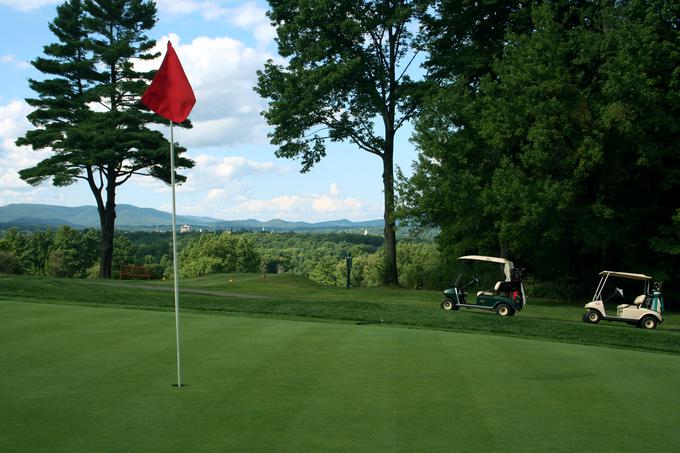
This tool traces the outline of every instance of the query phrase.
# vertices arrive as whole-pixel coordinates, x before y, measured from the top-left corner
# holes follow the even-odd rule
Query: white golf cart
[[[599,274],[601,278],[591,302],[584,305],[587,312],[583,318],[584,322],[596,324],[601,320],[623,322],[647,329],[654,329],[659,324],[663,322],[663,297],[661,293],[661,282],[655,282],[652,290],[651,285],[652,277],[647,275],[623,272],[603,271]],[[630,282],[642,282],[642,288],[637,283],[634,294],[639,294],[631,301],[617,305],[616,316],[608,316],[605,307],[605,303],[614,298],[624,298],[624,290],[619,287],[619,283]],[[609,294],[605,299],[602,294]]]

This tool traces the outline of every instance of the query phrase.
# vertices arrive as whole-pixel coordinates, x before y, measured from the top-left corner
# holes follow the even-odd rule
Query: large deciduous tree
[[[431,72],[440,88],[433,94],[418,123],[416,140],[423,152],[411,181],[404,185],[404,209],[411,218],[442,227],[441,242],[452,251],[507,253],[520,260],[541,279],[564,279],[569,275],[583,281],[601,267],[646,270],[663,279],[673,273],[678,264],[676,224],[680,183],[679,53],[680,37],[678,8],[665,1],[586,2],[565,0],[557,2],[522,2],[509,12],[501,33],[453,33],[451,21],[442,16],[427,22],[432,45]],[[469,65],[452,58],[443,40],[456,35],[463,43],[449,48],[470,50]],[[440,0],[437,12],[462,13],[468,1]],[[490,37],[491,43],[476,46],[476,37]],[[483,27],[487,15],[473,23]]]
[[[270,136],[272,143],[278,146],[277,157],[301,158],[304,173],[325,156],[327,142],[349,141],[359,148],[380,158],[383,164],[384,210],[384,232],[386,263],[385,284],[397,284],[394,177],[395,134],[415,112],[414,94],[417,84],[407,75],[417,52],[412,29],[415,25],[417,2],[404,0],[269,0],[272,9],[268,14],[278,33],[279,54],[288,61],[283,66],[270,61],[258,75],[257,93],[270,101],[264,116],[274,129]]]
[[[155,43],[145,35],[156,23],[156,5],[150,0],[69,0],[57,8],[57,17],[49,26],[59,41],[44,47],[45,56],[36,58],[32,64],[48,77],[43,80],[30,80],[30,85],[39,97],[26,100],[35,110],[27,117],[36,128],[17,140],[17,145],[27,145],[35,149],[50,149],[53,154],[33,167],[20,171],[20,177],[34,186],[50,178],[55,186],[67,186],[79,180],[86,181],[96,200],[102,233],[101,244],[100,274],[102,278],[111,278],[116,208],[116,189],[135,175],[151,176],[168,182],[170,178],[169,142],[159,132],[150,130],[146,124],[163,121],[157,115],[141,109],[139,100],[153,74],[135,70],[133,60],[146,60],[157,57],[149,52]],[[191,168],[194,162],[178,156],[186,150],[176,145],[177,167]],[[179,182],[186,179],[178,175]]]

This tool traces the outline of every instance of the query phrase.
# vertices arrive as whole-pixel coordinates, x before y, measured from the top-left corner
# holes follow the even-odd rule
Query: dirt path
[[[226,291],[204,290],[179,287],[180,294],[182,293],[229,297],[245,299],[271,299],[271,296],[250,294]],[[111,287],[116,287],[135,288],[155,291],[174,292],[174,287],[167,287],[151,285],[137,284],[114,283],[96,282],[92,282],[92,284]]]

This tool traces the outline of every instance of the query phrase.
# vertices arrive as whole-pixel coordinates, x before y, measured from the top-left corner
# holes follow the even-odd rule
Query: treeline
[[[27,233],[14,228],[5,231],[0,238],[0,273],[44,275],[58,277],[99,277],[99,263],[101,236],[100,231],[93,229],[78,230],[67,226],[62,226],[55,230],[39,231]],[[135,258],[135,247],[129,239],[124,236],[117,236],[114,242],[115,247],[113,258],[114,267],[119,268],[124,264],[133,262]]]
[[[638,1],[494,1],[476,2],[436,0],[422,19],[422,39],[427,52],[424,102],[417,117],[415,140],[420,152],[412,177],[400,179],[401,216],[417,224],[440,228],[437,244],[447,257],[473,253],[505,256],[527,268],[545,292],[573,295],[590,291],[597,272],[603,269],[648,273],[666,282],[666,289],[678,294],[680,286],[680,56],[680,3],[660,0]]]
[[[227,272],[295,273],[330,286],[344,286],[346,282],[347,257],[352,256],[351,286],[375,286],[381,284],[384,270],[384,255],[381,237],[347,233],[313,234],[288,233],[212,232],[182,234],[178,236],[179,264],[180,277],[185,278]],[[7,230],[0,238],[0,273],[31,274],[61,277],[87,277],[96,278],[99,274],[99,231],[93,229],[77,230],[64,225],[56,230],[24,232],[14,229]],[[121,265],[134,264],[147,266],[155,278],[172,278],[173,271],[170,232],[118,232],[115,239],[113,276],[117,278]],[[402,285],[410,288],[441,289],[452,277],[444,266],[436,245],[431,242],[402,241],[398,257]]]

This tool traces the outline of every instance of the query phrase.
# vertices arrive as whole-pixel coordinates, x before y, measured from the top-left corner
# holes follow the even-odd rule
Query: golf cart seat
[[[489,291],[487,290],[483,291],[479,291],[476,296],[493,296],[501,291],[502,286],[503,282],[501,281],[497,281],[494,286],[494,287],[493,291]]]
[[[646,299],[646,295],[642,294],[642,295],[637,296],[633,302],[633,304],[622,304],[617,306],[617,309],[621,309],[629,307],[634,304],[638,309],[644,303]]]

